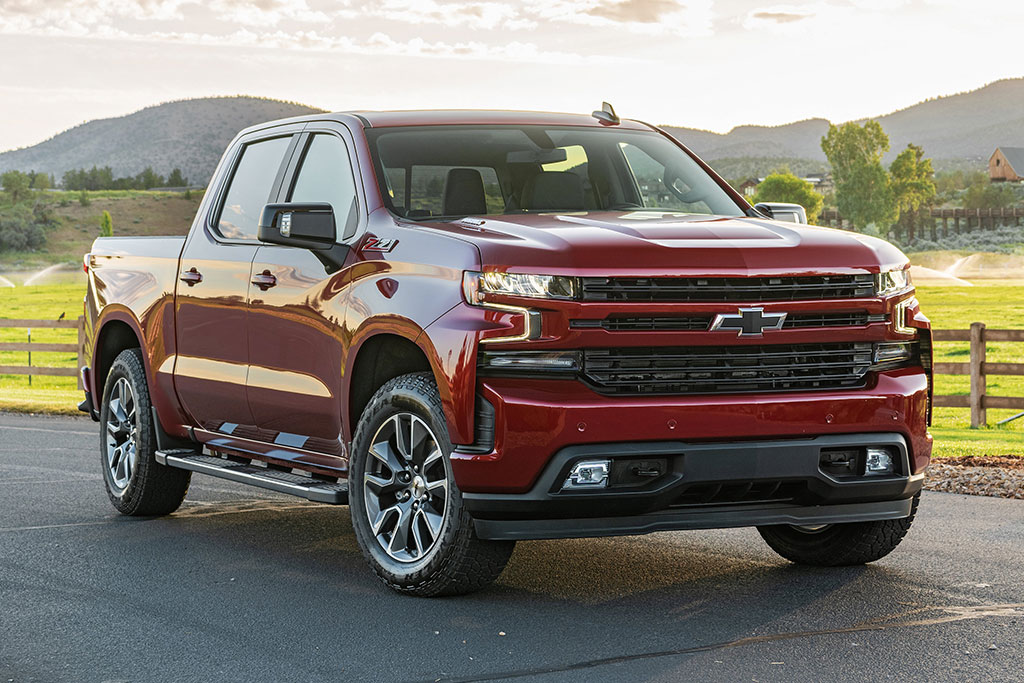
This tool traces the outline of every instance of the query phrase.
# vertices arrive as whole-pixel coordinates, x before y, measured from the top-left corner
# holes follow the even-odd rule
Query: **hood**
[[[520,214],[421,224],[474,243],[481,252],[482,267],[522,272],[579,275],[684,275],[688,274],[755,275],[876,272],[882,267],[902,265],[908,260],[897,248],[885,241],[851,232],[756,218],[733,218],[643,211],[639,212],[586,212],[559,214]]]

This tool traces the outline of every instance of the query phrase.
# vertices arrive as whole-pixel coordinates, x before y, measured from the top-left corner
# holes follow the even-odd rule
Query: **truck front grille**
[[[704,394],[844,389],[863,387],[873,360],[873,346],[870,342],[828,344],[708,346],[704,347],[652,347],[584,349],[584,378],[599,393],[623,395],[667,394]]]
[[[676,277],[643,278],[639,277],[582,277],[582,300],[588,301],[631,302],[759,302],[869,298],[874,296],[874,277],[870,274],[795,277],[714,277],[710,278]]]

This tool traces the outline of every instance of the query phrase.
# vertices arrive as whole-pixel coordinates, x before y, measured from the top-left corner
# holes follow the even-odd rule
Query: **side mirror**
[[[258,226],[258,239],[262,242],[311,249],[330,249],[336,242],[336,226],[332,205],[328,203],[306,203],[292,202],[265,205]]]
[[[754,208],[762,214],[769,218],[777,220],[803,224],[808,224],[805,208],[800,205],[791,203],[771,202],[763,202],[755,205]]]

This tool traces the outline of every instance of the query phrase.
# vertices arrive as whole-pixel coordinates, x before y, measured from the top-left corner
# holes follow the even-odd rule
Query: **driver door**
[[[354,236],[360,219],[356,180],[349,154],[352,147],[341,130],[322,130],[303,134],[278,201],[331,203],[335,218],[337,246],[324,251],[262,243],[255,256],[250,287],[248,341],[250,361],[247,389],[249,404],[263,441],[340,456],[344,454],[341,435],[345,411],[341,397],[344,350],[342,328],[345,317],[346,270],[354,254],[345,246]]]

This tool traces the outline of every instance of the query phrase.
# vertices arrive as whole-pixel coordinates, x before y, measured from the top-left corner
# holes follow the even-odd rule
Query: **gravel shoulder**
[[[969,457],[959,458],[946,458],[933,460],[928,470],[925,485],[925,489],[950,493],[1024,499],[1024,457],[1003,456],[999,457]]]

